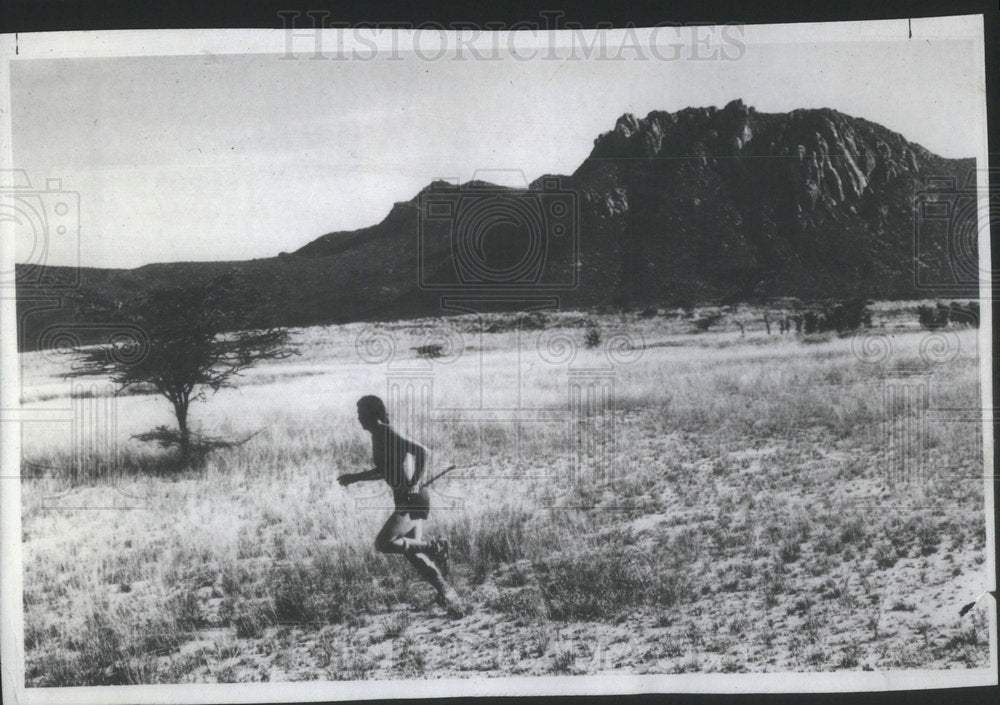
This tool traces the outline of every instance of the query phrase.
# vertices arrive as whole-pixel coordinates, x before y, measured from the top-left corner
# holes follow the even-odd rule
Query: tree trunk
[[[179,427],[180,437],[180,449],[182,462],[186,464],[190,456],[190,438],[187,420],[188,404],[186,402],[175,404],[175,413]]]

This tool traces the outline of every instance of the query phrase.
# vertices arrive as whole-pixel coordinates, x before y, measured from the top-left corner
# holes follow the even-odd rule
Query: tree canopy
[[[115,301],[82,295],[79,304],[88,308],[88,317],[98,316],[109,322],[123,324],[122,332],[103,344],[78,348],[72,376],[106,375],[120,392],[138,386],[154,389],[171,403],[178,423],[177,443],[185,460],[191,451],[191,435],[188,425],[188,411],[191,403],[232,384],[232,378],[263,360],[285,358],[298,352],[289,342],[288,330],[279,327],[245,328],[250,320],[260,320],[260,312],[265,304],[250,286],[234,272],[198,284],[154,289],[123,301]],[[163,443],[165,437],[162,432],[156,438]]]

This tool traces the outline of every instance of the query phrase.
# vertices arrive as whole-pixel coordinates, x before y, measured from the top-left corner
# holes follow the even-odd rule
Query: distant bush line
[[[934,307],[923,305],[919,306],[917,310],[919,322],[922,328],[931,330],[946,327],[950,324],[961,325],[967,325],[975,328],[979,328],[979,301],[969,301],[968,303],[952,302],[948,304],[939,303]]]
[[[802,319],[803,332],[807,334],[831,331],[841,331],[855,330],[862,327],[871,327],[872,319],[867,303],[864,299],[855,298],[834,303],[817,310],[809,310],[804,313]]]

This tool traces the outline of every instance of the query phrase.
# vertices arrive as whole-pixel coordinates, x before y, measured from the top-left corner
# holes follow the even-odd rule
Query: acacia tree
[[[192,447],[188,418],[190,404],[231,384],[233,377],[262,360],[285,358],[298,352],[290,343],[287,330],[271,325],[261,325],[268,319],[258,297],[235,272],[199,284],[154,289],[124,301],[89,296],[83,301],[88,318],[123,324],[123,333],[110,342],[75,349],[77,360],[71,376],[106,375],[117,388],[119,394],[132,387],[152,388],[171,403],[178,427],[176,434],[164,428],[138,437],[146,440],[157,440],[164,446],[177,444],[183,462],[189,460]]]

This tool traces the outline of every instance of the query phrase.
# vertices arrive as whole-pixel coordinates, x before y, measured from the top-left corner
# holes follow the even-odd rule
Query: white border
[[[3,695],[8,702],[36,705],[60,702],[87,703],[185,703],[330,700],[450,696],[672,693],[707,693],[871,691],[997,685],[996,603],[985,597],[991,616],[991,667],[975,670],[808,673],[562,676],[394,681],[271,683],[55,688],[23,688],[24,665],[21,639],[9,635],[23,636],[21,534],[19,481],[4,480],[0,482],[0,507],[17,509],[0,512],[2,576],[0,603]],[[286,30],[182,30],[174,31],[74,32],[0,36],[0,86],[7,86],[0,105],[3,115],[0,148],[3,168],[11,169],[9,63],[29,59],[258,53],[283,55],[288,49]],[[783,25],[742,26],[740,38],[745,44],[878,41],[914,39],[967,39],[975,41],[980,65],[985,66],[982,15],[943,18]],[[6,474],[19,466],[20,428],[15,418],[20,388],[14,297],[0,294],[0,422],[0,445],[0,464]],[[326,54],[338,45],[347,53],[355,48],[369,52],[373,41],[380,52],[408,46],[421,39],[416,31],[371,31],[366,35],[326,30],[323,37]],[[982,305],[979,338],[981,357],[982,398],[985,409],[992,409],[992,325],[990,305]],[[565,46],[572,39],[568,30],[550,35],[529,31],[506,37],[514,48]],[[986,474],[987,570],[991,583],[982,588],[995,590],[995,553],[992,479]],[[980,261],[990,262],[988,191],[979,189]],[[985,71],[982,80],[977,161],[982,175],[987,174]],[[985,467],[992,469],[993,429],[990,413],[983,423]],[[14,261],[13,238],[3,237],[0,246],[0,261],[6,270]],[[983,302],[991,300],[991,282],[984,276],[980,289]],[[651,29],[633,30],[641,42],[656,38]],[[606,30],[608,44],[618,41],[626,30]],[[494,39],[487,33],[472,42],[488,48]],[[436,35],[457,41],[455,32]],[[296,44],[295,52],[309,52]]]
[[[5,57],[16,60],[55,58],[108,58],[112,57],[249,54],[285,54],[289,49],[288,31],[284,29],[188,29],[184,30],[127,30],[104,32],[55,32],[8,35],[12,44],[4,50]],[[321,31],[322,55],[332,57],[357,52],[366,57],[374,49],[381,53],[390,53],[418,45],[429,51],[441,41],[454,50],[459,44],[467,51],[474,47],[485,53],[495,47],[497,35],[505,38],[500,47],[524,51],[574,47],[581,37],[591,38],[601,33],[609,46],[621,45],[626,39],[636,38],[643,47],[656,42],[678,41],[678,32],[689,44],[704,36],[701,31],[721,28],[727,25],[675,28],[667,25],[657,28],[590,30],[560,29],[549,33],[528,29],[515,32],[366,29],[326,29]],[[971,39],[983,46],[983,15],[949,16],[951,17],[772,25],[728,25],[739,30],[739,38],[747,44],[786,44],[872,41],[876,42]],[[303,15],[296,20],[295,31],[303,33],[291,39],[293,54],[306,59],[313,46],[311,20]]]
[[[13,292],[0,288],[0,669],[0,682],[4,699],[14,693],[10,702],[17,702],[24,692],[23,627],[21,525],[21,501],[20,482],[3,477],[7,475],[19,475],[21,428],[17,422],[8,422],[11,413],[20,407],[20,368],[18,360],[16,326],[16,300]],[[5,59],[11,46],[9,36],[0,36],[0,86],[5,87],[0,102],[3,118],[0,128],[0,169],[13,169],[9,62]],[[5,230],[0,230],[0,271],[12,271],[15,258],[15,243]]]

